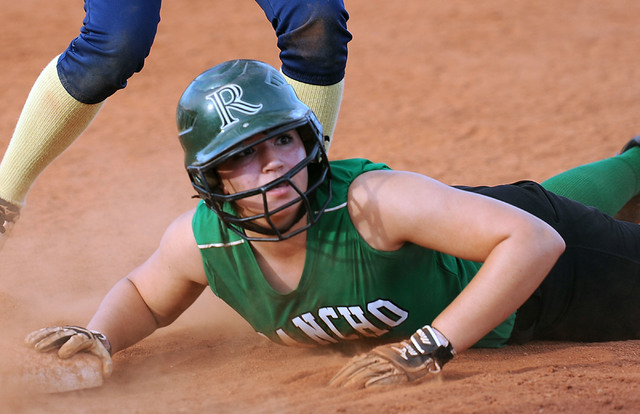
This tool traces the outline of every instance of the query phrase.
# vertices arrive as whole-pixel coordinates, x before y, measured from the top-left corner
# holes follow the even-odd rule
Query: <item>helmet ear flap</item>
[[[199,197],[205,200],[211,199],[210,195],[213,193],[221,194],[225,194],[225,191],[219,175],[215,168],[202,169],[200,168],[188,168],[188,174],[192,183],[192,185],[197,192]]]
[[[225,193],[223,184],[217,171],[217,169],[211,169],[210,171],[206,171],[203,175],[207,183],[207,185],[212,191],[224,194]]]
[[[297,128],[297,130],[303,142],[307,156],[309,155],[314,151],[316,146],[319,143],[325,150],[330,139],[328,136],[322,135],[322,130],[319,122],[313,113],[309,112],[307,115],[307,122]],[[317,163],[322,163],[323,154],[326,157],[326,150],[324,151],[318,151],[317,158],[312,162]]]

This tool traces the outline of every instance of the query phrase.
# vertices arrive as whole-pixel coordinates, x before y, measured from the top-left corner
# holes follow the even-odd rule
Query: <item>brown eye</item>
[[[241,167],[251,161],[252,157],[255,153],[257,149],[250,147],[237,152],[228,159],[219,165],[217,169],[226,170],[230,170]]]
[[[283,134],[277,137],[276,136],[275,143],[277,145],[284,145],[291,144],[294,140],[293,136],[289,134]]]
[[[255,149],[251,147],[250,148],[246,148],[246,149],[235,154],[232,158],[232,160],[240,160],[254,153],[255,151]]]

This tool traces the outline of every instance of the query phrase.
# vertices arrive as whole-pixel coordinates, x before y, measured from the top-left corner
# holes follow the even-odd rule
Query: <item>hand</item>
[[[417,331],[406,341],[376,347],[368,353],[355,357],[332,378],[329,385],[337,387],[356,387],[360,388],[381,385],[401,384],[418,379],[430,373],[438,373],[444,364],[453,358],[455,352],[446,337],[434,328],[428,325]]]
[[[62,327],[53,327],[43,328],[29,334],[25,339],[26,344],[39,352],[47,352],[54,349],[59,348],[57,353],[60,358],[66,359],[80,352],[85,351],[89,352],[99,357],[102,361],[103,373],[103,377],[107,378],[111,375],[112,369],[112,362],[110,354],[110,345],[108,339],[102,333],[76,326],[64,326]]]

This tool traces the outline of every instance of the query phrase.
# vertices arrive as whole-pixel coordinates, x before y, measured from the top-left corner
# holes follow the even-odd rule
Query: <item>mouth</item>
[[[291,187],[289,183],[285,182],[283,182],[271,188],[267,191],[267,194],[271,196],[279,196],[284,195],[290,192],[291,191]]]

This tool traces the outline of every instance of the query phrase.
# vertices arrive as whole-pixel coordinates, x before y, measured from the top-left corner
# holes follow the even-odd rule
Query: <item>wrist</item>
[[[95,337],[95,338],[99,340],[104,347],[110,356],[112,353],[112,347],[110,342],[108,338],[102,332],[94,330],[90,330],[90,331]]]
[[[411,342],[416,350],[421,354],[430,356],[433,359],[438,371],[457,354],[456,353],[453,346],[445,336],[435,328],[429,325],[427,325],[417,330],[411,337]]]

